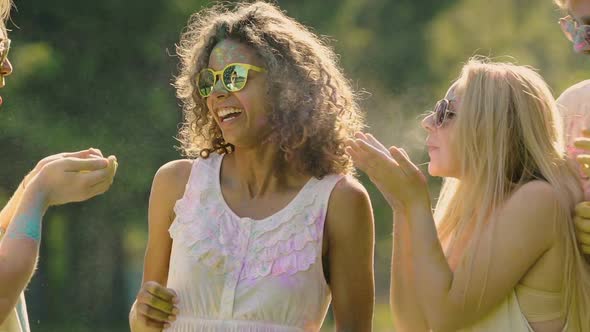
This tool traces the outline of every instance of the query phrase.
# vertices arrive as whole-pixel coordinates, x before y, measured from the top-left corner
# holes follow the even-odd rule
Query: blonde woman
[[[465,66],[459,79],[452,85],[444,99],[437,103],[434,112],[423,120],[423,126],[428,132],[429,174],[444,178],[444,184],[433,215],[425,177],[402,150],[396,147],[387,149],[370,135],[358,134],[347,149],[357,166],[367,173],[386,198],[395,212],[395,222],[391,296],[392,308],[398,331],[539,331],[543,332],[572,331],[590,331],[588,315],[588,291],[590,276],[575,242],[572,210],[582,196],[577,174],[566,160],[562,140],[560,119],[555,101],[543,79],[530,68],[474,59]]]
[[[26,332],[30,330],[23,291],[27,285],[34,271],[39,252],[43,215],[49,206],[82,201],[103,193],[109,188],[113,181],[116,165],[116,157],[103,158],[101,152],[95,148],[73,153],[62,153],[43,158],[23,180],[10,200],[0,211],[0,332]],[[11,4],[10,0],[0,0],[0,88],[5,86],[5,77],[12,73],[12,66],[7,56],[10,46],[5,23],[10,11]],[[0,105],[4,101],[0,97]]]
[[[564,120],[566,140],[570,157],[576,158],[580,163],[586,202],[580,203],[576,209],[576,225],[579,232],[578,236],[584,253],[590,256],[590,129],[590,80],[585,80],[569,88],[556,100],[561,107]],[[565,35],[573,44],[574,51],[581,54],[590,55],[590,0],[556,0],[557,5],[568,15],[558,20]]]

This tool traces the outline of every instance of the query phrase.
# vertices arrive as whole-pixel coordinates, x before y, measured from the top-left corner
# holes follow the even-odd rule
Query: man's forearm
[[[34,271],[36,265],[41,237],[42,218],[46,209],[44,194],[32,186],[23,191],[22,196],[18,205],[15,209],[13,217],[4,237],[0,243],[0,295],[0,320],[3,320],[16,303],[20,294],[28,283]]]
[[[4,232],[6,231],[11,221],[22,198],[26,185],[30,180],[31,175],[29,174],[23,179],[14,193],[8,202],[0,212],[0,226]]]
[[[23,188],[22,182],[15,192],[7,203],[4,207],[0,212],[0,228],[1,226],[4,232],[8,227],[20,200],[22,196]]]

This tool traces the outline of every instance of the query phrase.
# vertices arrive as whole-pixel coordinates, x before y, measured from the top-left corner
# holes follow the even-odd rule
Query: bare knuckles
[[[154,281],[148,281],[143,284],[136,298],[137,302],[136,306],[138,315],[140,316],[139,320],[146,326],[152,326],[161,327],[168,326],[175,320],[179,310],[176,305],[178,302],[178,298],[176,292],[169,288],[165,287]]]
[[[109,189],[116,173],[116,157],[103,158],[94,153],[92,158],[80,158],[72,156],[66,157],[63,156],[46,163],[36,175],[32,181],[35,181],[41,191],[46,193],[47,205],[59,205],[74,202],[83,201],[105,192]]]

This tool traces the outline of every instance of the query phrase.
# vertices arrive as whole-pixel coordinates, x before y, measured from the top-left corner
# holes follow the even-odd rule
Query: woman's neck
[[[269,144],[265,144],[252,149],[244,148],[236,148],[233,153],[226,155],[223,167],[227,172],[224,174],[230,174],[229,179],[231,179],[232,184],[240,188],[240,191],[246,192],[250,198],[254,198],[263,196],[269,193],[280,191],[289,185],[293,180],[298,181],[305,176],[294,171],[291,167],[285,166],[285,169],[279,168],[278,158],[281,158],[280,151],[273,145]]]

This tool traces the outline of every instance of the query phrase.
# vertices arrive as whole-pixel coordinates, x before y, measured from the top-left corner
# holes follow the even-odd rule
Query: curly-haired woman
[[[257,2],[230,7],[218,6],[199,12],[192,17],[177,50],[183,65],[175,86],[184,105],[185,121],[179,135],[183,150],[189,158],[168,163],[157,172],[153,182],[149,211],[149,237],[146,253],[142,286],[130,314],[130,323],[133,331],[228,331],[319,331],[331,299],[338,329],[350,331],[371,331],[374,296],[373,260],[373,223],[370,201],[364,188],[351,177],[352,165],[344,150],[344,142],[364,125],[351,88],[338,66],[334,52],[314,34],[271,4]]]

